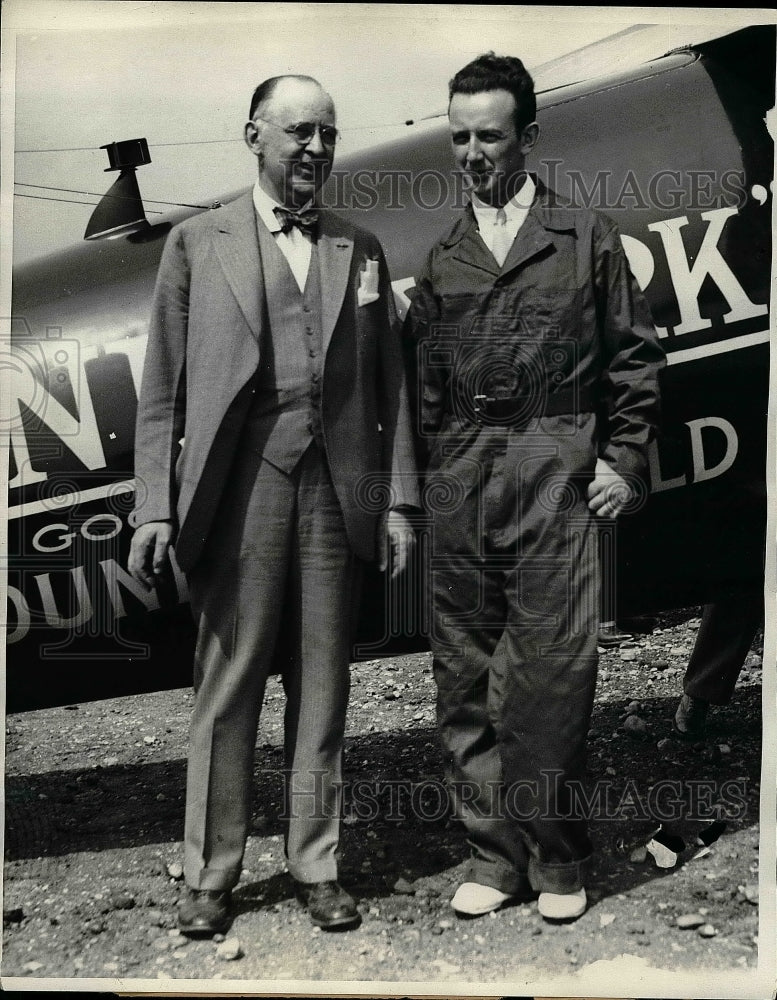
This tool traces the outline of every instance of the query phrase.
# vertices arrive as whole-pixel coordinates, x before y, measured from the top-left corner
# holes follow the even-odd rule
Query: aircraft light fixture
[[[146,138],[130,140],[110,143],[99,148],[107,150],[110,165],[104,172],[120,171],[119,176],[97,205],[89,221],[84,236],[87,240],[114,238],[144,231],[151,228],[146,216],[135,173],[137,167],[151,162]]]

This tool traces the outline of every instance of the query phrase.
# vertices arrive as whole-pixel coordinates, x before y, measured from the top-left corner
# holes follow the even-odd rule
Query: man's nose
[[[466,153],[466,159],[468,163],[477,162],[482,156],[482,149],[479,141],[476,136],[472,136],[469,141]]]
[[[320,126],[317,126],[312,138],[306,143],[306,149],[315,156],[322,156],[326,150],[321,135]]]

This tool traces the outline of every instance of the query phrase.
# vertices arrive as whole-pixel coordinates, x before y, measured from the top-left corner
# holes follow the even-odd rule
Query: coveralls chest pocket
[[[509,316],[518,335],[537,341],[543,341],[564,338],[579,338],[583,330],[582,316],[583,304],[580,290],[564,284],[530,281],[497,284],[491,293],[488,312],[493,315]]]

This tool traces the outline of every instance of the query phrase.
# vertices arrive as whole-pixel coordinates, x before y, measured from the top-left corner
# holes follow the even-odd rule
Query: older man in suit
[[[337,135],[333,102],[315,79],[282,75],[263,82],[254,93],[244,139],[258,162],[258,178],[251,194],[173,228],[160,263],[139,407],[136,444],[137,501],[130,567],[135,577],[153,587],[171,545],[187,577],[198,630],[194,679],[196,695],[190,734],[185,831],[186,897],[179,910],[179,928],[189,935],[211,935],[229,926],[232,889],[239,879],[251,810],[254,747],[265,683],[276,656],[282,610],[290,663],[285,668],[286,857],[298,896],[316,925],[328,929],[355,926],[360,918],[354,900],[337,882],[341,756],[349,683],[350,637],[359,564],[378,555],[384,567],[393,553],[393,573],[400,572],[413,537],[403,510],[417,504],[406,392],[387,269],[378,240],[314,205],[317,193],[331,172]],[[363,500],[374,477],[384,477],[390,502],[383,512]]]

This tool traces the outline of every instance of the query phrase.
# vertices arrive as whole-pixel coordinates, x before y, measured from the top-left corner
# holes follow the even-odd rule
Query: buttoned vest
[[[257,226],[267,312],[260,352],[260,362],[255,378],[256,394],[247,418],[244,433],[244,446],[258,451],[276,467],[287,473],[291,472],[314,437],[321,440],[321,382],[323,366],[320,274],[318,248],[314,241],[304,293],[300,291],[289,264],[266,226],[258,219]]]

